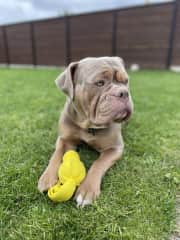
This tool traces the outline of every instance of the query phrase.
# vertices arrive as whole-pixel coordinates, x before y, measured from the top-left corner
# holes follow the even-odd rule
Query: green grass
[[[79,210],[73,200],[60,204],[55,204],[48,199],[46,195],[40,194],[37,190],[37,182],[39,177],[44,169],[53,150],[57,134],[57,126],[59,115],[66,97],[55,88],[54,80],[58,74],[58,70],[16,70],[0,69],[0,187],[0,239],[5,240],[13,239],[38,240],[56,240],[109,240],[113,239],[124,240],[158,240],[167,239],[174,227],[175,215],[175,196],[177,191],[180,172],[179,160],[180,152],[180,75],[166,71],[142,71],[130,74],[131,78],[131,87],[135,108],[134,116],[128,124],[124,125],[123,134],[125,142],[125,152],[122,159],[108,172],[102,183],[102,193],[99,199],[93,205]],[[80,152],[81,156],[85,161],[87,168],[98,154],[84,146]]]

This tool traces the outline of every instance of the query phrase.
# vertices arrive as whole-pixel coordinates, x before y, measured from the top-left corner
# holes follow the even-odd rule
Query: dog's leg
[[[56,142],[56,148],[51,158],[47,167],[44,172],[41,176],[38,182],[38,188],[40,192],[46,191],[58,181],[58,169],[62,159],[62,157],[65,152],[66,151],[74,148],[74,145],[69,142],[65,141],[65,140],[58,137],[57,141]]]
[[[107,150],[101,153],[100,157],[94,162],[89,170],[87,175],[85,179],[81,184],[78,189],[75,196],[77,203],[78,206],[84,206],[92,203],[92,201],[96,199],[99,195],[100,194],[100,190],[101,180],[106,171],[122,156],[123,148],[124,147],[117,147],[119,148],[111,149]]]

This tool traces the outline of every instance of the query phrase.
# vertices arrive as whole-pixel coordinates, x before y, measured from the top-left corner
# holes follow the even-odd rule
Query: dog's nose
[[[128,91],[123,89],[123,90],[120,91],[118,95],[118,97],[122,98],[126,99],[124,98],[128,98],[129,94]]]

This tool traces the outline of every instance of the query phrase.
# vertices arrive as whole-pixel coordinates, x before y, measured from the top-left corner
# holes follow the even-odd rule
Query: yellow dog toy
[[[75,151],[71,150],[65,153],[63,157],[63,161],[59,168],[58,172],[59,180],[57,184],[52,187],[48,190],[48,195],[51,200],[55,202],[61,202],[69,200],[72,196],[75,191],[76,188],[82,181],[85,178],[86,172],[84,165],[80,160],[79,154]]]

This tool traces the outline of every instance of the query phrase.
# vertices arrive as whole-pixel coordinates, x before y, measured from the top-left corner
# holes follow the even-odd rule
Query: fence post
[[[112,54],[114,57],[117,53],[117,41],[116,43],[117,39],[117,12],[115,9],[113,12],[112,30]]]
[[[70,19],[68,15],[66,15],[65,18],[65,36],[66,52],[66,65],[68,65],[71,61],[71,38],[70,23]]]
[[[169,40],[169,44],[167,56],[166,65],[166,69],[170,69],[169,68],[172,62],[173,53],[174,45],[174,41],[176,29],[177,21],[178,4],[178,2],[180,0],[175,0],[174,2],[174,6],[171,25],[170,34]]]
[[[36,46],[36,41],[34,31],[34,24],[32,21],[30,24],[30,31],[31,41],[32,55],[32,63],[35,67],[37,65],[37,61]]]
[[[6,28],[6,26],[4,26],[2,27],[3,35],[4,46],[5,50],[6,60],[7,65],[11,64],[10,63],[9,49],[8,40]]]

